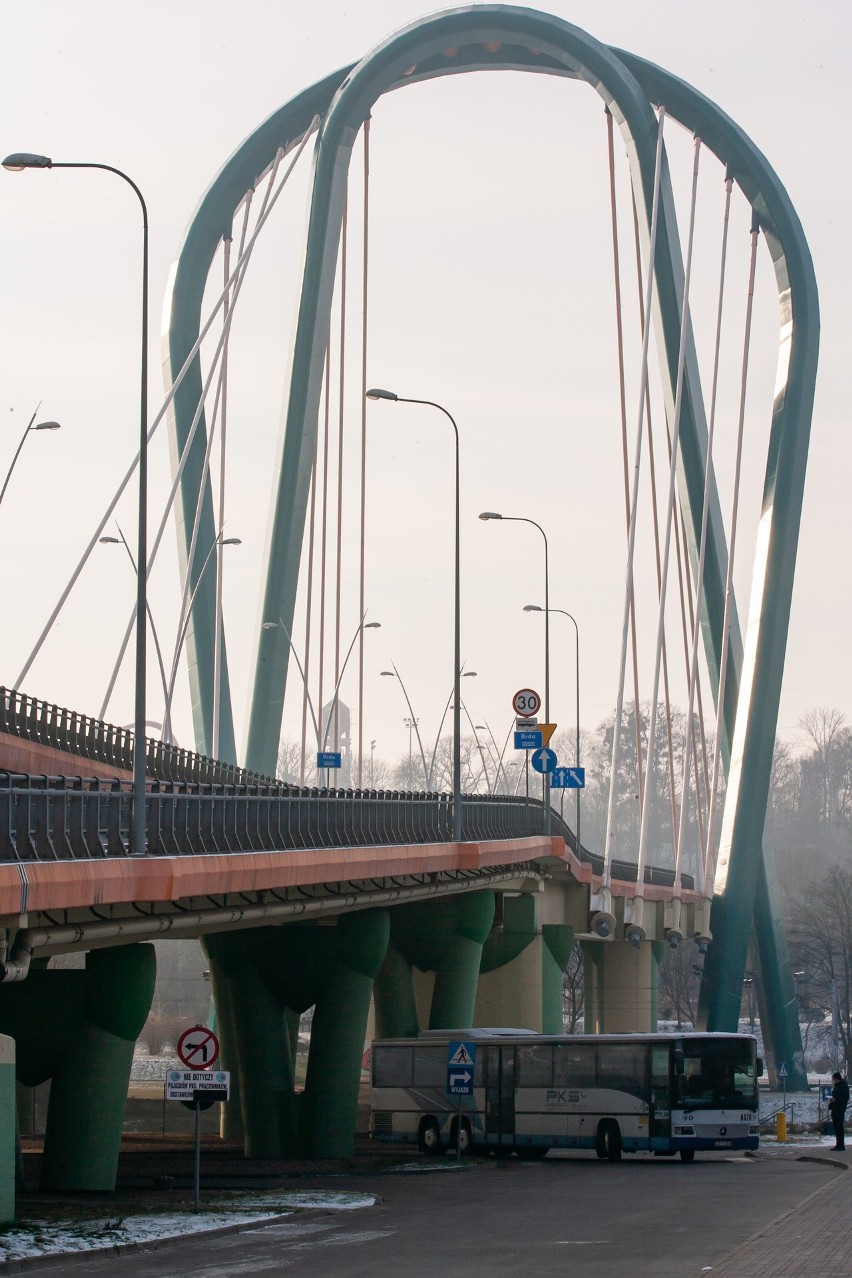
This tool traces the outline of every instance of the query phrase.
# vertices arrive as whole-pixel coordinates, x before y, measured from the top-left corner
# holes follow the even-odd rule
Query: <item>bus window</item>
[[[648,1091],[647,1068],[647,1048],[644,1043],[631,1044],[603,1044],[598,1047],[598,1062],[597,1085],[601,1088],[608,1088],[628,1093],[644,1099]]]
[[[527,1044],[516,1047],[517,1087],[550,1087],[552,1083],[552,1064],[553,1050],[550,1044]]]
[[[412,1082],[413,1048],[385,1047],[375,1045],[372,1052],[373,1082],[374,1087],[410,1086]]]
[[[744,1104],[753,1107],[756,1102],[756,1075],[753,1044],[752,1040],[724,1039],[686,1040],[684,1049],[683,1102],[690,1108],[741,1108]]]
[[[413,1084],[421,1086],[436,1086],[445,1087],[447,1076],[447,1049],[444,1044],[436,1045],[425,1045],[417,1044],[413,1050]]]
[[[554,1057],[554,1086],[587,1089],[594,1087],[596,1074],[595,1065],[595,1045],[588,1044],[560,1044],[556,1046]]]

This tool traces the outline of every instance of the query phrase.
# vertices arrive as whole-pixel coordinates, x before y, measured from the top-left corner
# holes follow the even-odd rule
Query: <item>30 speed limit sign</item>
[[[513,709],[517,715],[532,717],[536,715],[541,707],[541,697],[537,692],[529,688],[523,688],[515,693],[512,702]]]

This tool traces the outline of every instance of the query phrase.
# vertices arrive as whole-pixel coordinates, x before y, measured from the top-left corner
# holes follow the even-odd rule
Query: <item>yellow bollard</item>
[[[776,1135],[779,1142],[787,1142],[787,1126],[786,1111],[782,1110],[776,1116]]]

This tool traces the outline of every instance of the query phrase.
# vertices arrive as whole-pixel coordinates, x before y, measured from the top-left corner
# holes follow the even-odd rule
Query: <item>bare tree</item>
[[[679,1023],[688,1022],[695,1026],[698,1012],[698,999],[701,976],[701,968],[698,962],[699,954],[694,942],[687,940],[675,948],[668,948],[659,966],[658,985],[661,1002],[665,1003]]]
[[[568,1033],[576,1033],[584,1011],[584,968],[582,948],[579,942],[575,942],[568,966],[563,975],[563,1020]]]
[[[791,947],[795,962],[806,972],[811,1000],[817,999],[826,1009],[831,1008],[835,989],[839,1013],[838,1024],[842,1054],[847,1061],[852,1060],[852,870],[834,867],[822,877],[811,883],[797,901],[789,923]]]

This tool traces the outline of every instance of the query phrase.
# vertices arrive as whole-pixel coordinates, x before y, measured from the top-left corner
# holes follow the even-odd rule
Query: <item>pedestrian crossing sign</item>
[[[475,1061],[475,1044],[471,1042],[461,1041],[450,1041],[448,1051],[448,1066],[473,1066]]]

